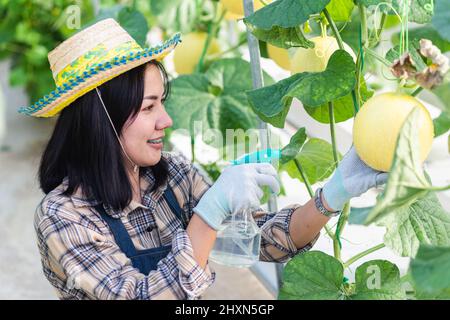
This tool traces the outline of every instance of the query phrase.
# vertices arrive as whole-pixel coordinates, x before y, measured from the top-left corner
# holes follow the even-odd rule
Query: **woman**
[[[60,114],[53,133],[42,157],[39,172],[40,185],[45,195],[36,212],[35,225],[44,273],[61,299],[196,299],[213,283],[215,275],[208,265],[208,257],[213,246],[219,226],[230,213],[244,207],[257,205],[263,193],[260,187],[267,185],[275,192],[279,191],[275,170],[270,164],[245,164],[227,168],[212,186],[184,157],[160,151],[165,130],[173,124],[163,106],[169,92],[169,85],[164,68],[159,61],[180,42],[178,34],[161,47],[142,49],[112,18],[99,22],[68,39],[49,54],[50,65],[58,88],[35,104],[19,111],[32,116],[47,117]],[[330,217],[339,214],[345,202],[386,179],[385,175],[367,168],[351,150],[344,158],[332,179],[306,205],[292,205],[276,213],[255,212],[255,220],[262,229],[261,260],[283,262],[299,253],[310,249]]]

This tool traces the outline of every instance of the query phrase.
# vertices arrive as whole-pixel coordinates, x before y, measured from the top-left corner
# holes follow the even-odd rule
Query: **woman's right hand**
[[[275,168],[270,163],[249,163],[225,168],[217,180],[211,187],[202,197],[193,211],[198,215],[211,227],[216,230],[219,230],[220,226],[225,218],[232,213],[238,212],[246,208],[256,208],[260,206],[260,200],[264,194],[261,186],[269,186],[274,193],[279,193],[280,187]]]

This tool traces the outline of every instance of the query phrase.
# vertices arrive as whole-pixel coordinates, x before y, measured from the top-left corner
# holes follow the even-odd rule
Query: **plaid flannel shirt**
[[[68,185],[67,177],[60,185],[45,196],[37,208],[35,218],[35,227],[44,275],[56,290],[58,297],[62,299],[196,299],[214,282],[215,276],[208,263],[204,270],[195,260],[189,237],[179,221],[163,199],[162,195],[168,183],[172,188],[176,197],[188,221],[193,213],[193,209],[212,183],[200,171],[181,155],[163,152],[163,157],[168,161],[169,177],[165,185],[149,193],[149,187],[155,181],[149,168],[142,168],[141,178],[142,204],[133,201],[124,210],[119,212],[106,208],[108,214],[121,219],[136,248],[142,250],[171,244],[172,248],[168,256],[160,261],[156,270],[144,275],[132,266],[131,262],[119,248],[107,224],[93,208],[98,202],[85,200],[79,188],[71,197],[63,194]],[[291,205],[276,213],[267,213],[261,209],[254,212],[255,221],[261,228],[262,234],[260,260],[264,261],[283,262],[297,254],[310,249],[319,235],[309,244],[298,250],[289,234],[289,225],[292,213],[300,205]]]

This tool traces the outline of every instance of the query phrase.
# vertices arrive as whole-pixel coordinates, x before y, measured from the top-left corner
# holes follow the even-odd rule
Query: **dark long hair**
[[[92,90],[73,102],[61,112],[51,137],[42,156],[38,174],[41,189],[47,194],[61,184],[64,178],[68,176],[69,186],[64,194],[72,195],[78,187],[81,187],[85,197],[102,202],[117,210],[125,208],[130,202],[132,198],[131,184],[126,172],[122,150],[116,136],[95,90]],[[162,72],[164,84],[164,99],[169,95],[170,89],[167,72],[159,62],[153,60],[148,63],[132,69],[99,86],[103,101],[119,136],[124,125],[129,118],[133,119],[140,111],[144,93],[144,72],[147,64],[155,64]],[[150,167],[155,179],[153,189],[164,183],[168,175],[167,162],[162,158],[155,166]]]

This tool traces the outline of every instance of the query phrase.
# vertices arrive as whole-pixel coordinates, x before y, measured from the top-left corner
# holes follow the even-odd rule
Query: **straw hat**
[[[105,19],[77,33],[62,43],[48,54],[50,66],[56,85],[56,89],[46,95],[34,104],[30,106],[20,108],[18,112],[35,117],[50,117],[54,116],[76,99],[107,81],[129,70],[154,59],[161,60],[181,41],[179,32],[162,44],[149,48],[141,48],[133,38],[113,19]]]

